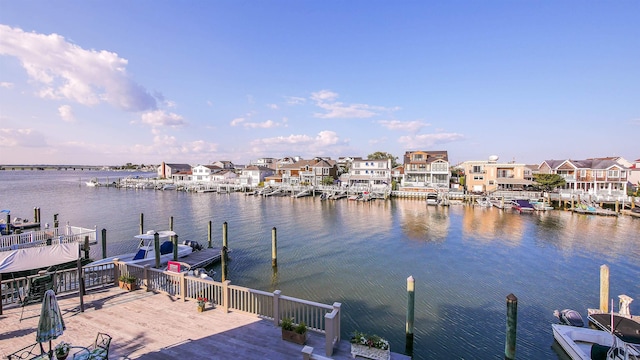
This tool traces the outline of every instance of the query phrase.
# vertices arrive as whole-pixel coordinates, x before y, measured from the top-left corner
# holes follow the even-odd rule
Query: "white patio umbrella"
[[[56,297],[55,292],[50,289],[45,292],[43,300],[39,322],[36,335],[36,340],[40,345],[42,351],[44,352],[42,345],[42,343],[48,341],[49,343],[49,356],[52,357],[52,346],[51,341],[62,335],[66,328]]]

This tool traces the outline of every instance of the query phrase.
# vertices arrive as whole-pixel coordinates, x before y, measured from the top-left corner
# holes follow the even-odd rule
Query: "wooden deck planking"
[[[79,312],[79,300],[77,296],[62,296],[59,301],[67,329],[62,336],[53,341],[54,346],[61,341],[87,346],[91,344],[98,332],[105,332],[113,337],[110,349],[110,359],[187,359],[191,358],[210,359],[302,359],[302,346],[282,340],[279,327],[274,326],[271,321],[261,319],[253,315],[239,312],[226,313],[220,308],[209,308],[203,313],[197,313],[195,301],[183,301],[167,295],[141,290],[126,292],[116,287],[108,287],[84,296],[85,312]],[[35,342],[35,336],[41,305],[35,304],[25,307],[23,320],[19,322],[21,307],[4,308],[4,315],[0,316],[0,356],[4,357],[10,353]],[[307,344],[313,347],[315,354],[324,355],[324,336],[311,331]],[[334,352],[333,359],[351,359],[348,341],[343,340]],[[392,354],[393,360],[410,358],[399,354]]]

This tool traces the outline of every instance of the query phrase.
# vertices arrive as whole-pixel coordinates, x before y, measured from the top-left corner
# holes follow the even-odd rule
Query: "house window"
[[[418,161],[422,160],[422,154],[414,154],[414,161]]]
[[[580,176],[582,177],[586,177],[586,171],[587,170],[583,169],[581,170],[580,171]]]
[[[482,167],[478,165],[474,165],[476,166],[473,166],[472,173],[481,173],[482,171]]]
[[[609,170],[607,176],[611,178],[618,178],[619,176],[619,171],[617,170]]]
[[[474,180],[478,181],[482,181],[484,180],[483,176],[474,176]]]

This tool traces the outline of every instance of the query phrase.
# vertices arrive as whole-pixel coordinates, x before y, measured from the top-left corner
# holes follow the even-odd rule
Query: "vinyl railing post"
[[[114,285],[116,286],[120,285],[119,284],[120,271],[118,263],[119,262],[119,258],[115,258],[113,259],[114,267]]]
[[[223,308],[226,314],[227,313],[229,312],[230,304],[230,291],[229,286],[231,282],[229,280],[225,280],[224,282],[223,280]]]
[[[149,272],[150,266],[149,264],[145,264],[143,270],[143,274],[142,285],[144,286],[145,290],[145,291],[149,291],[149,282],[150,284],[149,277]]]
[[[273,311],[274,325],[279,327],[280,323],[280,318],[279,299],[281,294],[281,290],[275,290],[273,293]]]
[[[185,274],[186,273],[181,273],[180,276],[180,285],[181,289],[180,290],[182,297],[183,301],[186,301],[188,295],[187,284],[187,280]]]

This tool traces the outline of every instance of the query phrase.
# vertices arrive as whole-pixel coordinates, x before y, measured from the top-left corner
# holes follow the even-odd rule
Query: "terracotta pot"
[[[296,333],[295,331],[282,329],[282,339],[288,341],[293,342],[300,345],[304,345],[306,341],[306,332],[302,334]]]

